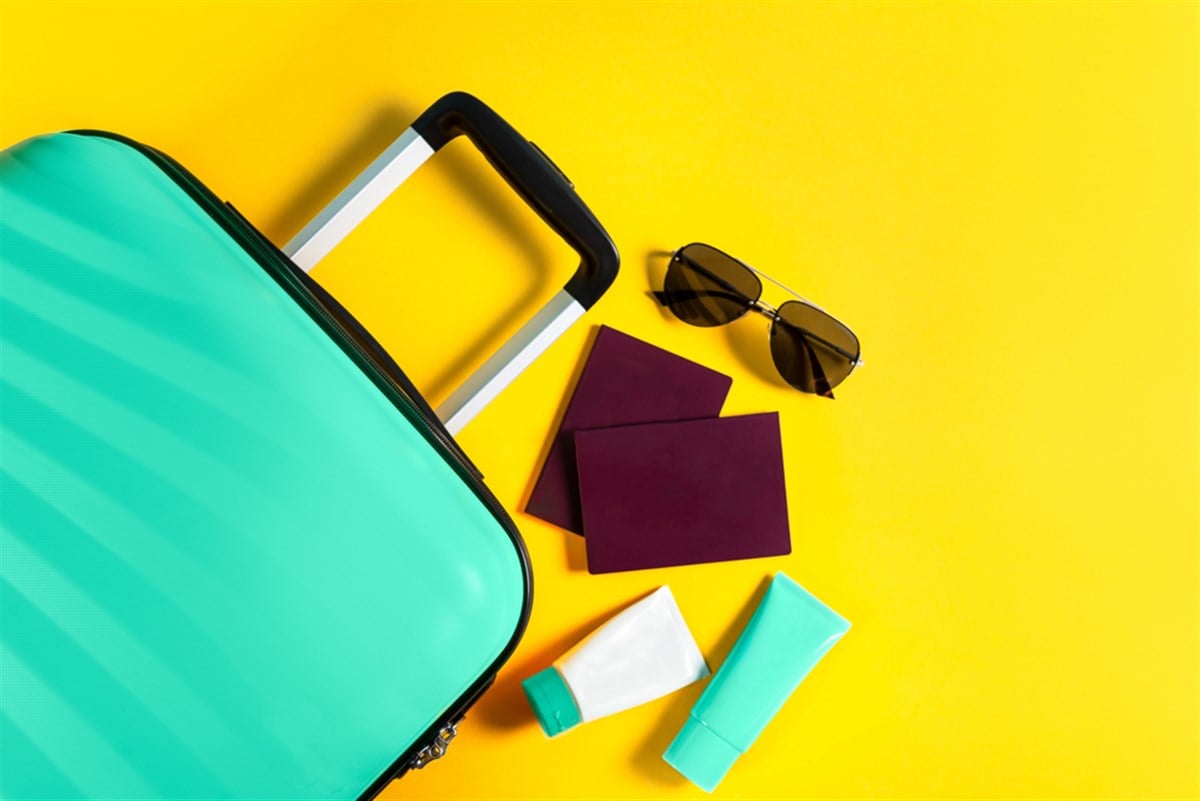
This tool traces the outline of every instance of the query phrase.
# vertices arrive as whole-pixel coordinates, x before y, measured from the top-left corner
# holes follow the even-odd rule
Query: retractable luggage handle
[[[538,147],[523,137],[488,106],[470,94],[456,91],[441,98],[356,178],[282,249],[301,269],[310,270],[422,164],[449,141],[465,134],[524,201],[580,255],[580,266],[561,291],[551,299],[438,407],[437,415],[454,435],[600,298],[616,278],[620,256],[609,236],[577,194],[569,180]]]

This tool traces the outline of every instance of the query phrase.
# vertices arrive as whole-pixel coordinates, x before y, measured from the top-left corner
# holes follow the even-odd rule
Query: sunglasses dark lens
[[[780,306],[771,329],[771,350],[774,362],[782,377],[792,386],[806,392],[832,397],[832,388],[841,383],[855,367],[860,354],[860,345],[855,335],[844,325],[826,313],[810,305],[796,301],[788,301]]]
[[[694,325],[707,327],[727,324],[743,315],[760,295],[762,287],[758,277],[744,265],[718,250],[704,244],[692,244],[680,249],[668,267],[662,296],[666,305],[683,321]]]

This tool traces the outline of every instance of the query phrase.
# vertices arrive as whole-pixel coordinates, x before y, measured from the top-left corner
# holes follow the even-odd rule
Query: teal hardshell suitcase
[[[382,348],[304,272],[421,161],[457,134],[467,134],[524,198],[580,252],[583,264],[557,298],[494,356],[484,376],[458,394],[450,414],[457,427],[605,291],[618,267],[612,244],[557,168],[477,99],[457,92],[438,101],[283,253],[181,167],[158,151],[108,133],[70,132],[29,139],[0,153],[0,325],[0,794],[5,799],[348,799],[373,797],[395,776],[440,756],[465,710],[489,685],[523,632],[531,602],[531,572],[519,533],[444,426]]]

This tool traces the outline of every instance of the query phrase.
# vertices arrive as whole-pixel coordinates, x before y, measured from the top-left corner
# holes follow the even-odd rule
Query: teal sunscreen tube
[[[663,756],[670,765],[706,792],[712,792],[738,758],[748,749],[806,675],[849,629],[851,624],[780,571],[771,582],[764,597],[731,652],[692,709],[688,719]]]

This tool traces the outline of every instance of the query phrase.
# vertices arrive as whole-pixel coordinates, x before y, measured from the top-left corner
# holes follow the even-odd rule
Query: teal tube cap
[[[552,737],[579,724],[581,720],[580,712],[568,687],[555,667],[550,667],[524,680],[522,687],[540,725],[547,736]]]
[[[663,755],[663,759],[676,770],[703,790],[711,793],[721,781],[742,752],[730,744],[702,722],[693,717],[689,717],[683,727]]]

